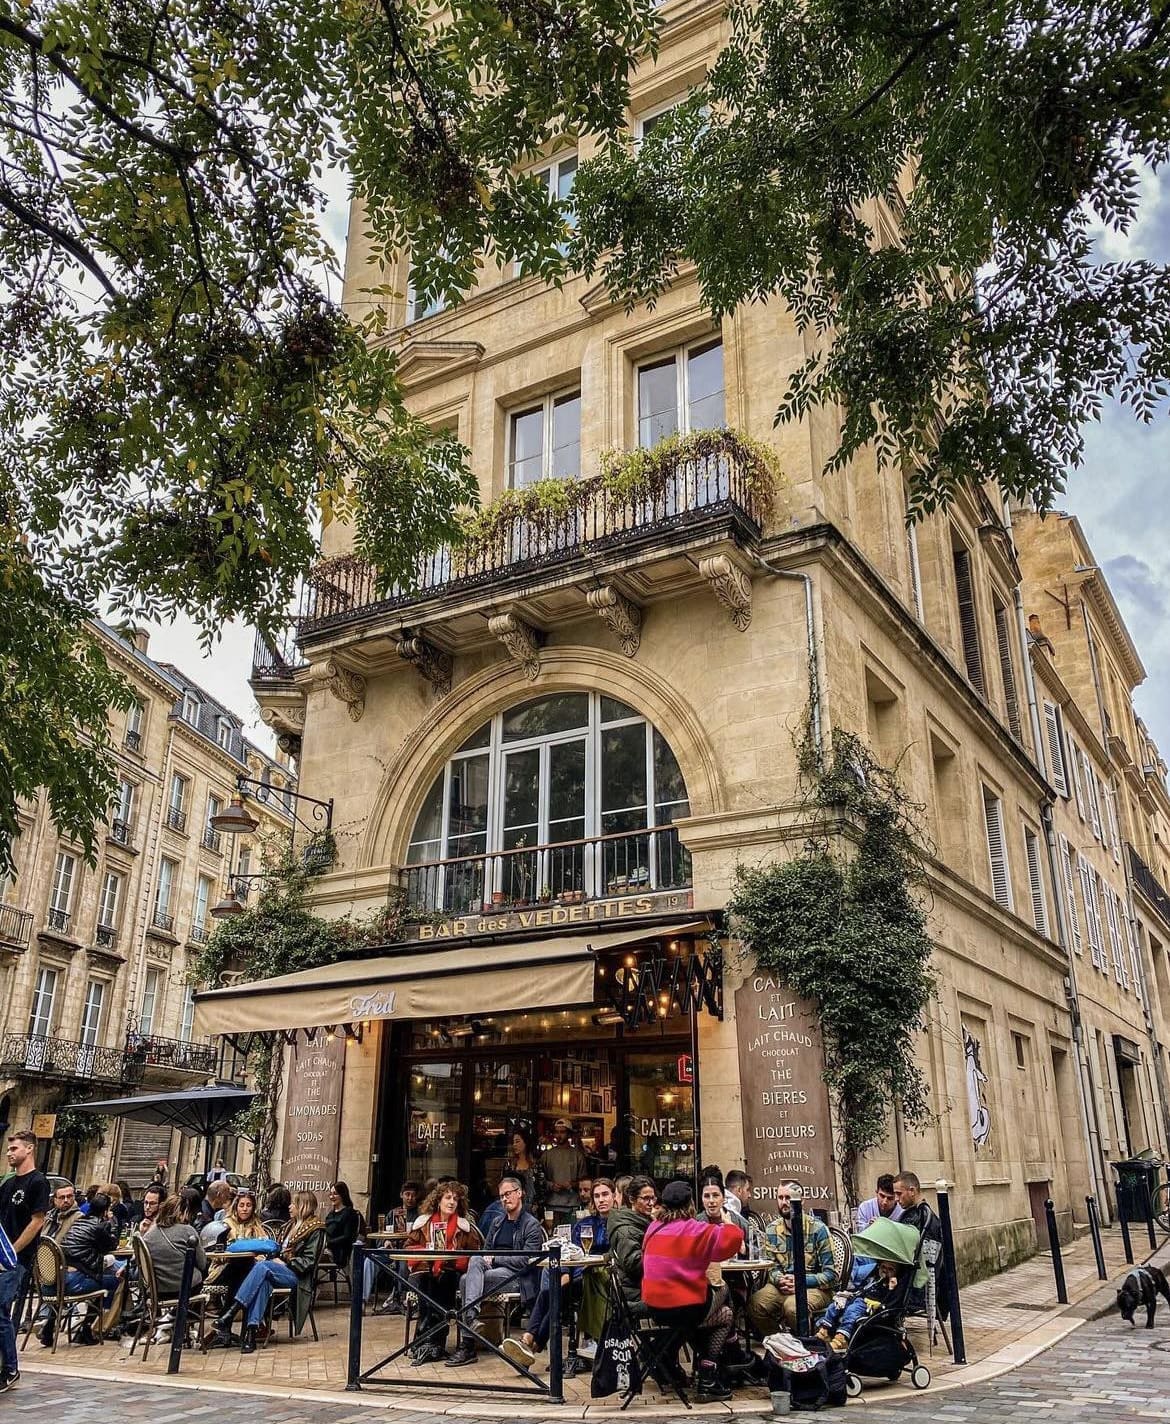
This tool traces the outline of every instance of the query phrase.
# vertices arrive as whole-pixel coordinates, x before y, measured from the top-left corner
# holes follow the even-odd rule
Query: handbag
[[[229,1254],[259,1254],[274,1255],[279,1253],[281,1245],[273,1238],[241,1238],[229,1242],[226,1249]]]
[[[807,1353],[803,1361],[786,1364],[774,1364],[769,1381],[769,1390],[781,1390],[788,1393],[792,1412],[819,1411],[823,1408],[845,1407],[847,1402],[846,1373],[844,1358],[829,1350],[826,1344],[818,1339],[812,1338],[801,1341]],[[815,1355],[816,1363],[807,1368],[808,1362]]]
[[[641,1392],[642,1380],[637,1340],[633,1331],[607,1318],[598,1343],[591,1373],[590,1393],[592,1398],[601,1398],[615,1394],[630,1395]]]

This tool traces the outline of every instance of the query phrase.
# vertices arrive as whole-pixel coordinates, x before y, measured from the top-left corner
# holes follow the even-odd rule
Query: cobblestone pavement
[[[849,1407],[864,1424],[1005,1424],[1022,1419],[1043,1420],[1048,1424],[1082,1424],[1087,1418],[1104,1421],[1167,1420],[1170,1409],[1170,1316],[1163,1304],[1155,1330],[1131,1329],[1114,1314],[1085,1324],[1052,1349],[994,1381],[936,1394],[884,1396],[879,1385]],[[371,1410],[319,1401],[264,1398],[231,1391],[163,1386],[104,1378],[79,1379],[27,1372],[0,1405],[5,1421],[49,1417],[57,1424],[94,1424],[94,1420],[131,1424],[336,1424],[371,1424]],[[435,1424],[435,1413],[413,1413],[406,1399],[398,1394],[391,1424]],[[481,1419],[465,1399],[457,1408],[461,1424],[500,1424],[501,1409],[486,1405]],[[582,1417],[580,1410],[550,1408],[544,1418],[551,1424]],[[752,1424],[757,1415],[739,1414],[740,1424]]]

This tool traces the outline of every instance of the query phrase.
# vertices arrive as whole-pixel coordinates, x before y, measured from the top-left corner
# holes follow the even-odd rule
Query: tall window
[[[1029,880],[1032,916],[1035,927],[1039,933],[1045,936],[1049,934],[1047,909],[1043,883],[1042,866],[1038,837],[1034,830],[1025,825],[1024,830],[1025,853]]]
[[[155,906],[155,917],[156,923],[170,918],[172,911],[172,901],[177,869],[177,863],[165,857],[160,860],[159,875],[156,889]]]
[[[115,816],[115,820],[128,831],[132,828],[133,819],[135,794],[136,789],[133,783],[123,778],[119,782]]]
[[[961,643],[967,677],[972,686],[982,698],[986,696],[977,614],[972,575],[970,551],[960,543],[955,543],[952,549],[954,577],[958,611]]]
[[[220,834],[216,831],[211,823],[213,818],[221,814],[223,807],[222,799],[213,794],[209,794],[207,801],[204,826],[202,837],[202,844],[207,848],[218,852],[222,845]]]
[[[59,979],[59,972],[56,968],[46,965],[40,965],[36,979],[30,1012],[29,1031],[30,1035],[43,1037],[51,1035],[53,1029],[55,1001]]]
[[[156,1032],[158,1019],[161,1019],[161,1013],[164,990],[164,978],[162,969],[155,967],[147,968],[144,983],[139,1029],[143,1035],[150,1035]]]
[[[648,449],[677,431],[687,432],[723,426],[725,421],[723,359],[721,340],[681,348],[667,355],[655,358],[639,366],[637,373],[638,444]]]
[[[1014,661],[1012,653],[1012,636],[1006,606],[997,598],[993,598],[993,610],[997,644],[1005,702],[1005,709],[1008,725],[1013,735],[1019,740],[1022,734]]]
[[[144,719],[144,708],[142,702],[136,699],[131,704],[127,712],[125,739],[125,744],[129,749],[137,751],[141,748]]]
[[[412,323],[420,321],[444,311],[447,299],[441,294],[429,295],[416,287],[414,266],[412,262],[408,278],[407,301],[407,322]]]
[[[1013,909],[1013,902],[1003,825],[1002,802],[985,785],[982,790],[986,834],[992,883],[992,892],[995,899],[1004,908]]]
[[[689,884],[689,856],[679,844],[672,822],[690,813],[687,792],[676,758],[661,734],[633,708],[600,693],[561,693],[527,702],[498,715],[467,739],[432,786],[417,819],[407,855],[408,864],[421,867],[407,877],[412,901],[465,912],[495,899],[511,903],[639,892]]]
[[[561,215],[571,230],[576,227],[576,218],[571,199],[578,163],[577,154],[568,154],[560,157],[548,165],[536,171],[533,175],[545,188],[551,200],[561,204]],[[557,244],[563,254],[567,248],[567,243]]]
[[[80,1040],[83,1045],[89,1047],[95,1046],[99,1043],[106,988],[105,980],[91,979],[87,985],[81,1024]]]
[[[190,1042],[193,1033],[194,1015],[195,1008],[194,1001],[194,987],[188,983],[185,987],[183,1000],[179,1033],[179,1039],[184,1042]]]
[[[192,916],[191,938],[199,940],[205,937],[209,915],[209,908],[213,887],[212,878],[201,874],[197,879],[196,883]]]
[[[122,877],[115,872],[109,871],[104,876],[99,904],[98,925],[102,928],[113,929],[117,927],[121,901]]]
[[[54,915],[68,919],[70,911],[77,862],[73,855],[63,850],[57,852],[50,899],[50,911]]]
[[[580,474],[580,424],[581,404],[580,391],[576,390],[546,397],[540,402],[510,414],[508,429],[508,467],[510,488],[522,489],[543,478],[578,478]]]

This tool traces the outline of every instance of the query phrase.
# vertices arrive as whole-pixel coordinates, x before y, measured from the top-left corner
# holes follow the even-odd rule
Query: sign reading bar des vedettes
[[[834,1209],[837,1203],[828,1094],[823,1078],[823,1051],[815,1005],[794,995],[786,985],[763,973],[750,974],[734,995],[741,1078],[741,1098],[747,1170],[753,1179],[755,1197],[762,1202],[773,1202],[777,1185],[789,1181],[800,1183],[808,1208]]]

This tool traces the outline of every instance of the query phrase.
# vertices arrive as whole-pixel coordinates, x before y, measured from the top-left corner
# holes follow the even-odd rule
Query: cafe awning
[[[428,945],[417,953],[403,953],[370,959],[345,960],[288,975],[199,992],[195,997],[194,1031],[198,1034],[223,1035],[315,1028],[376,1020],[412,1020],[467,1014],[482,1015],[534,1008],[588,1005],[595,1001],[595,955],[599,952],[661,940],[709,933],[710,921],[703,919],[681,924],[440,950]]]

